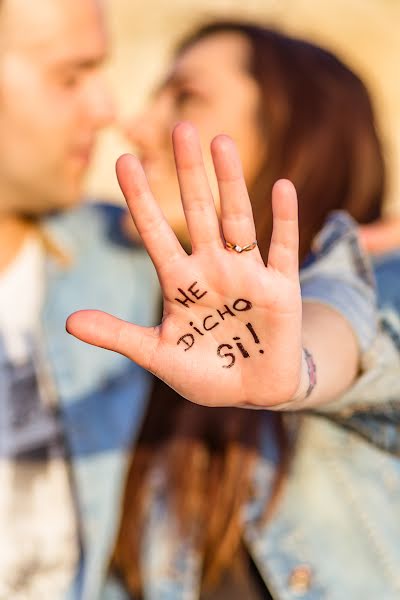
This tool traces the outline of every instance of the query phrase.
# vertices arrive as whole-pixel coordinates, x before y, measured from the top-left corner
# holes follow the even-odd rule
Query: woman
[[[138,151],[152,188],[169,221],[181,237],[185,223],[180,205],[176,202],[179,192],[172,157],[170,136],[173,125],[180,120],[189,120],[198,127],[209,173],[212,172],[208,148],[213,137],[222,132],[229,133],[238,145],[246,181],[249,187],[257,230],[262,232],[264,257],[271,232],[271,206],[265,199],[270,197],[273,184],[283,176],[293,181],[298,192],[301,234],[300,255],[304,257],[316,232],[320,230],[329,210],[344,208],[360,223],[369,223],[380,216],[384,179],[382,151],[376,134],[371,104],[363,83],[334,56],[310,44],[259,28],[239,24],[217,23],[203,28],[183,42],[177,53],[175,64],[147,110],[127,124],[126,133]]]
[[[185,42],[148,112],[132,126],[149,182],[175,229],[184,237],[181,215],[174,208],[180,190],[193,251],[189,257],[182,251],[159,212],[136,160],[124,157],[118,164],[118,175],[139,233],[157,269],[164,296],[163,325],[149,332],[99,313],[79,313],[69,318],[68,330],[83,340],[124,353],[165,380],[193,405],[161,383],[156,384],[128,474],[121,523],[111,567],[135,598],[275,598],[397,598],[399,593],[397,536],[400,462],[380,447],[374,423],[390,422],[391,401],[399,389],[387,374],[382,384],[374,352],[378,339],[382,362],[399,368],[398,354],[389,336],[376,336],[368,267],[358,247],[354,226],[341,214],[322,227],[331,210],[345,207],[358,221],[367,223],[379,217],[384,181],[383,162],[368,96],[361,82],[333,56],[317,47],[258,27],[227,23],[207,26]],[[226,131],[235,139],[243,164],[244,177],[249,188],[256,233],[237,156],[230,140],[223,136],[213,140],[212,155],[219,190],[222,238],[202,165],[200,148],[193,127],[183,123],[174,130],[174,149],[179,182],[178,188],[169,137],[175,121],[191,120],[199,130],[203,152],[218,131]],[[273,183],[282,176],[294,181],[299,194],[300,242],[298,246],[295,192],[288,182]],[[302,300],[299,293],[298,255],[302,263]],[[271,409],[266,411],[240,410],[236,407]],[[387,491],[389,472],[393,497]],[[213,176],[206,158],[208,178]]]

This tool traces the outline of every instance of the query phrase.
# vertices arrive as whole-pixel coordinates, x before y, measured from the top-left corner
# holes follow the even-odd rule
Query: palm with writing
[[[214,138],[211,148],[221,201],[221,216],[219,221],[203,164],[201,151],[196,131],[189,123],[181,123],[174,129],[173,138],[176,165],[183,205],[192,244],[192,254],[188,255],[183,249],[165,219],[150,191],[140,162],[132,156],[122,156],[117,163],[117,175],[137,229],[157,271],[162,290],[164,303],[162,323],[155,328],[143,328],[98,311],[80,311],[70,316],[67,322],[67,331],[83,341],[121,353],[158,376],[190,401],[211,406],[272,406],[292,400],[300,386],[302,357],[301,338],[301,300],[298,267],[298,229],[296,193],[291,183],[283,180],[276,183],[273,192],[273,231],[267,267],[263,262],[258,248],[240,253],[225,247],[225,240],[243,246],[255,241],[255,229],[251,207],[235,146],[227,136]]]

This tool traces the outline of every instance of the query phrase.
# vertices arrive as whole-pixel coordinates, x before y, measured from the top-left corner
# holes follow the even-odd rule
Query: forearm
[[[303,352],[301,372],[301,379],[298,390],[293,398],[285,404],[273,407],[274,410],[299,410],[314,407],[328,403],[338,397],[348,389],[354,381],[359,371],[360,353],[356,337],[348,321],[338,312],[328,306],[312,302],[303,302],[302,338],[303,346],[311,354],[311,361],[307,362]],[[310,362],[314,362],[316,373],[315,384],[310,392]]]

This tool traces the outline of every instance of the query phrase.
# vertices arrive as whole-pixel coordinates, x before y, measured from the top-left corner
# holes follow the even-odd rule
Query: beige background
[[[211,17],[243,17],[297,34],[328,47],[339,55],[364,78],[374,98],[381,133],[385,143],[389,174],[389,184],[386,202],[387,212],[400,212],[400,68],[400,0],[106,0],[113,48],[108,74],[116,96],[121,118],[126,118],[145,104],[147,95],[168,61],[168,57],[174,44],[182,34],[197,22]],[[88,180],[88,189],[91,194],[121,200],[121,195],[115,181],[114,164],[119,154],[130,149],[116,131],[108,131],[102,137],[93,167]]]

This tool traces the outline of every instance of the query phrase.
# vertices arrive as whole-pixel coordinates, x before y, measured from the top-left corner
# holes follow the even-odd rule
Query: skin
[[[101,68],[107,49],[107,37],[101,12],[97,0],[39,0],[33,3],[28,0],[4,0],[1,7],[0,86],[0,240],[0,269],[5,268],[17,251],[27,232],[24,217],[37,217],[47,212],[67,208],[78,202],[81,194],[82,181],[91,158],[98,130],[108,124],[113,117],[112,101],[102,75]]]
[[[121,353],[158,376],[190,401],[210,406],[230,406],[295,410],[328,402],[342,393],[355,379],[359,363],[359,351],[351,328],[339,313],[321,305],[309,303],[302,307],[299,279],[297,199],[293,185],[285,180],[276,183],[272,196],[273,230],[267,266],[264,264],[258,249],[241,254],[225,249],[224,238],[237,240],[240,244],[255,237],[254,221],[237,150],[229,136],[218,136],[212,141],[211,148],[221,203],[221,218],[219,222],[202,157],[200,143],[193,125],[181,122],[174,130],[173,139],[176,166],[182,202],[193,251],[188,256],[178,241],[151,192],[139,160],[129,155],[121,157],[117,165],[118,178],[137,229],[158,273],[164,301],[163,320],[157,328],[143,328],[99,311],[80,311],[70,316],[67,322],[67,331],[83,341]],[[190,330],[189,323],[200,324],[205,316],[226,305],[230,306],[238,298],[245,298],[252,303],[251,311],[239,313],[198,339],[187,352],[177,341]],[[232,368],[223,368],[216,349],[222,344],[231,343],[239,335],[253,350],[250,360],[238,358]],[[318,383],[308,399],[304,400],[309,381],[301,344],[313,353],[318,375]],[[201,297],[185,306],[177,300],[181,293],[178,288],[189,291],[194,281]],[[262,344],[263,355],[250,344],[246,323],[250,321]]]
[[[180,56],[145,112],[130,122],[127,131],[146,172],[148,183],[137,159],[123,157],[118,164],[118,177],[138,232],[157,268],[164,294],[164,317],[161,325],[153,330],[145,330],[103,314],[90,311],[73,314],[66,323],[68,331],[84,341],[120,352],[156,374],[189,400],[214,406],[225,405],[296,409],[328,402],[344,391],[354,379],[358,371],[359,353],[354,335],[346,321],[337,313],[322,305],[301,302],[297,258],[297,212],[295,191],[289,182],[279,182],[273,191],[274,234],[267,268],[263,265],[258,250],[239,255],[224,250],[216,213],[220,214],[224,238],[245,245],[255,238],[255,230],[245,183],[251,183],[264,161],[267,146],[258,129],[259,90],[245,69],[250,51],[247,41],[239,34],[218,34],[197,43]],[[216,310],[245,294],[252,302],[254,309],[225,321],[202,336],[197,335],[192,349],[185,351],[185,342],[176,343],[184,334],[195,333],[189,322],[201,328],[204,316],[213,315],[206,323],[213,324],[219,319]],[[302,343],[312,352],[317,367],[318,384],[307,401],[302,402],[309,382],[302,350]],[[217,347],[229,342],[236,357],[232,368],[221,368],[233,359],[217,357]],[[250,321],[262,343],[268,340],[262,355],[251,345],[252,339],[244,326]],[[252,360],[240,360],[233,338],[239,335],[252,356]],[[184,244],[189,237],[194,252],[188,258],[171,233],[170,225]],[[187,291],[194,281],[208,293],[198,300]],[[189,119],[197,126],[199,138],[191,125],[185,122],[176,128],[171,146],[171,130],[178,119]],[[236,142],[236,151],[229,137],[217,136],[209,150],[209,142],[221,129],[229,132]],[[184,297],[178,287],[196,301],[184,306],[175,299]],[[155,195],[169,226],[156,205],[148,184]]]
[[[400,249],[400,216],[393,216],[393,217],[378,221],[372,224],[366,225],[360,227],[360,235],[361,241],[365,249],[372,254],[378,255]]]
[[[216,182],[208,149],[209,140],[222,131],[230,135],[235,141],[242,159],[244,175],[248,185],[252,184],[265,159],[266,143],[257,124],[257,112],[259,104],[259,92],[255,82],[246,70],[250,53],[249,44],[245,37],[237,33],[218,33],[199,41],[181,55],[172,66],[169,74],[145,110],[125,124],[124,131],[141,159],[152,189],[162,206],[163,211],[178,236],[185,244],[189,240],[183,213],[179,200],[179,191],[175,173],[171,141],[171,130],[179,120],[189,120],[198,128],[207,171],[217,205],[218,197]],[[366,250],[374,254],[380,254],[400,247],[400,217],[360,227],[360,236]],[[137,233],[131,226],[131,220],[127,219],[129,234],[137,238]]]
[[[248,184],[254,180],[264,160],[266,148],[265,140],[257,124],[257,114],[261,97],[255,81],[246,70],[250,57],[250,46],[245,37],[239,34],[230,32],[216,34],[198,42],[178,57],[166,78],[155,94],[145,110],[126,125],[125,132],[142,162],[153,193],[158,198],[164,213],[181,240],[187,240],[187,229],[179,197],[179,190],[171,141],[171,132],[178,121],[190,121],[198,130],[207,173],[212,191],[218,205],[218,189],[209,148],[210,140],[223,131],[234,140],[240,155],[245,178]]]
[[[352,330],[340,314],[322,305],[301,302],[298,261],[298,232],[296,192],[289,181],[280,181],[275,185],[272,198],[273,232],[267,266],[263,264],[258,248],[247,253],[238,254],[225,248],[224,240],[232,240],[242,246],[255,239],[255,227],[246,187],[256,176],[267,150],[258,126],[259,93],[255,82],[246,72],[249,49],[245,39],[236,34],[218,34],[194,45],[177,60],[146,112],[129,124],[130,138],[137,148],[144,167],[136,157],[124,156],[117,163],[117,175],[137,230],[157,269],[164,300],[163,320],[159,327],[146,329],[97,311],[81,311],[69,316],[66,330],[83,341],[124,354],[165,381],[190,401],[211,406],[230,406],[294,410],[326,403],[341,394],[355,379],[359,366],[359,350]],[[308,399],[303,400],[310,382],[302,348],[303,344],[312,353],[317,367],[318,383]],[[251,310],[221,319],[217,311],[243,297],[252,303]],[[190,323],[202,330],[203,318],[212,315],[206,324],[220,323],[210,331],[197,334]],[[193,253],[187,256],[171,229],[182,239],[189,238]],[[251,356],[243,359],[233,339],[239,337]],[[250,322],[260,341],[257,346],[246,325]],[[221,129],[233,136],[220,135],[210,141]],[[173,128],[178,119],[190,119],[193,124],[184,121]],[[235,363],[227,368],[232,359],[226,352],[234,353]],[[189,342],[179,341],[187,332],[194,336],[184,338]],[[196,298],[189,289],[199,290]],[[179,196],[183,207],[177,210]],[[178,302],[189,296],[192,301]]]

